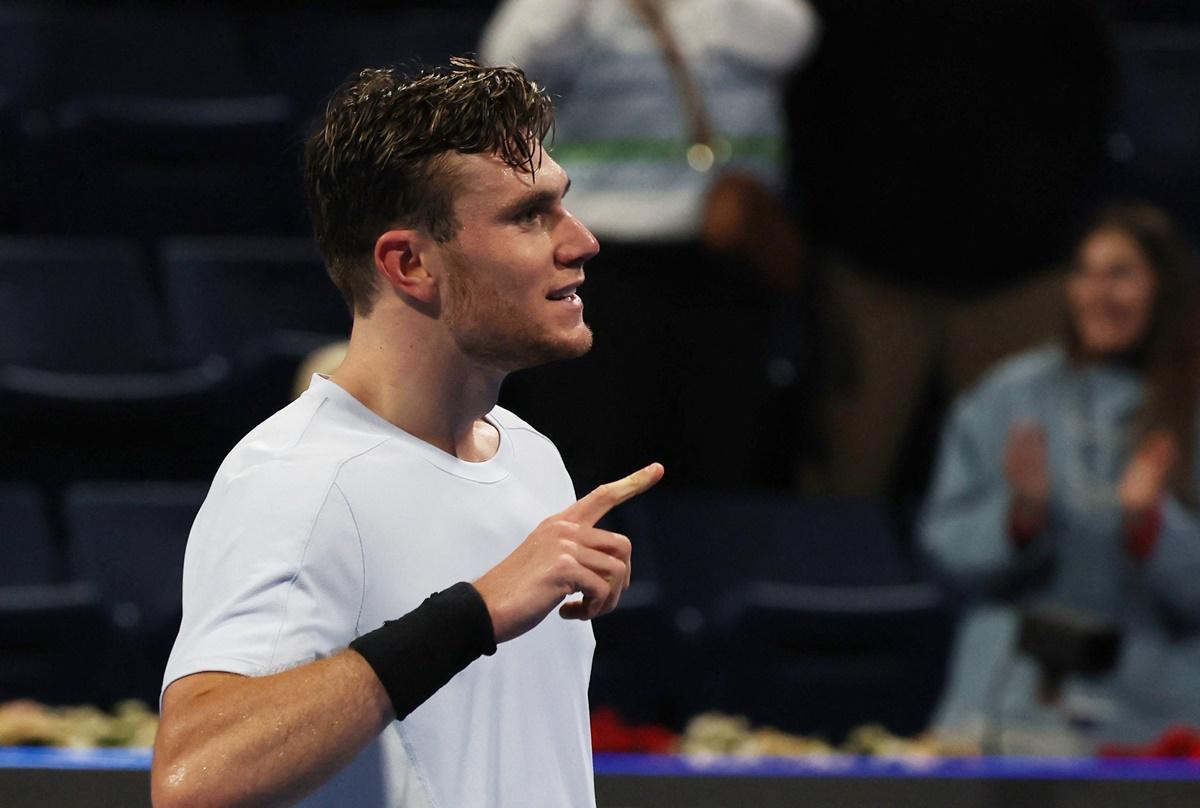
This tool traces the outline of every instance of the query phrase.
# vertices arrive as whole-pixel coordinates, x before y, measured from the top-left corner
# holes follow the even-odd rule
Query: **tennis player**
[[[589,620],[615,608],[630,579],[630,541],[594,525],[609,509],[653,486],[664,472],[657,463],[577,499],[553,443],[495,402],[508,372],[585,353],[593,343],[579,292],[586,261],[599,250],[593,234],[564,207],[569,177],[541,147],[554,115],[548,96],[519,71],[455,59],[450,66],[407,78],[387,70],[364,70],[332,99],[322,128],[306,144],[306,178],[316,236],[332,277],[355,314],[346,360],[331,377],[315,375],[305,394],[248,434],[224,461],[192,529],[185,560],[182,626],[166,670],[152,778],[156,806],[275,805],[479,808],[594,806],[587,690],[594,640]]]

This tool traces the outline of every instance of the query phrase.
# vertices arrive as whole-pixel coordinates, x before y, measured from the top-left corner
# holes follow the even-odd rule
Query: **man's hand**
[[[1024,512],[1043,512],[1049,500],[1051,485],[1047,456],[1047,443],[1044,428],[1036,421],[1023,421],[1012,424],[1005,449],[1004,464],[1005,474],[1013,490],[1016,505]]]
[[[1176,440],[1170,432],[1160,430],[1149,435],[1136,450],[1123,475],[1118,488],[1119,501],[1126,517],[1136,519],[1154,506],[1166,489],[1179,461],[1180,454]]]
[[[612,508],[651,488],[663,477],[664,469],[659,463],[654,463],[620,480],[602,485],[561,512],[546,519],[506,558],[473,583],[490,610],[497,644],[512,639],[534,627],[565,597],[578,591],[584,594],[583,600],[565,604],[559,610],[563,618],[589,619],[613,610],[630,582],[631,543],[625,536],[596,528],[595,524]]]

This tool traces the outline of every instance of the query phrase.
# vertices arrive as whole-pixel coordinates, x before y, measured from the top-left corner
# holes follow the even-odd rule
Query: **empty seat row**
[[[634,583],[616,611],[594,622],[598,645],[592,680],[592,704],[612,706],[630,720],[656,720],[678,727],[690,716],[711,708],[749,716],[753,721],[837,740],[856,725],[879,721],[898,733],[912,734],[924,728],[942,688],[953,614],[940,589],[925,579],[901,551],[889,518],[878,503],[799,500],[782,496],[651,492],[619,509],[606,526],[628,534],[634,542]]]
[[[14,368],[71,373],[120,374],[183,369],[216,354],[239,366],[272,351],[298,356],[311,348],[348,333],[349,316],[310,239],[248,238],[183,238],[164,241],[157,257],[158,273],[150,272],[136,243],[121,240],[0,238],[0,364],[8,374]]]
[[[1121,97],[1108,150],[1112,159],[1106,190],[1124,195],[1150,198],[1176,213],[1183,228],[1195,241],[1200,242],[1200,27],[1193,25],[1129,24],[1121,27],[1116,38]]]
[[[48,113],[26,114],[13,185],[17,206],[17,227],[24,233],[115,234],[148,237],[169,233],[300,233],[305,227],[300,175],[300,136],[291,100],[278,94],[196,99],[97,96],[75,99]]]
[[[58,485],[70,480],[100,477],[204,478],[243,433],[288,401],[297,365],[305,353],[348,334],[349,315],[309,239],[233,238],[184,238],[165,241],[150,262],[135,243],[121,240],[0,238],[0,411],[6,427],[0,431],[0,475]]]
[[[0,545],[0,586],[22,586],[52,584],[66,580],[87,580],[99,585],[106,597],[122,610],[124,624],[152,621],[178,608],[178,590],[184,545],[192,522],[208,489],[201,483],[159,482],[114,482],[92,481],[72,485],[53,498],[37,485],[20,481],[0,482],[0,521],[4,526],[4,538]],[[165,587],[174,597],[165,600],[159,592]]]
[[[115,234],[150,237],[171,233],[301,233],[306,227],[300,183],[300,144],[332,92],[351,72],[367,66],[445,62],[450,55],[472,50],[485,17],[480,11],[460,9],[270,13],[171,10],[0,7],[0,162],[0,229],[22,233]]]
[[[403,61],[441,62],[449,55],[473,50],[487,14],[486,10],[457,7],[421,8],[408,4],[372,10],[296,8],[291,10],[239,8],[235,11],[188,7],[89,8],[78,4],[10,4],[0,8],[0,78],[23,107],[49,109],[72,99],[93,95],[198,98],[282,92],[300,95],[316,105],[303,114],[319,111],[319,101],[354,69]]]
[[[227,15],[212,12],[128,10],[116,12],[59,9],[0,9],[0,203],[0,228],[23,233],[124,234],[150,237],[170,232],[298,233],[305,227],[299,183],[300,142],[335,87],[352,72],[367,65],[442,63],[451,54],[472,52],[487,14],[474,9],[420,9],[354,14],[301,10],[289,14]],[[1111,146],[1110,175],[1102,186],[1106,192],[1154,197],[1185,215],[1199,205],[1193,166],[1200,164],[1196,137],[1195,87],[1200,86],[1200,27],[1125,25],[1117,32],[1119,65],[1124,90]]]
[[[66,488],[56,509],[35,486],[18,483],[0,483],[0,518],[5,534],[0,544],[0,701],[21,696],[68,702],[90,701],[107,702],[132,695],[153,701],[167,653],[178,627],[183,558],[187,535],[207,489],[203,484],[159,483],[85,483]],[[60,523],[65,540],[56,540],[55,522]]]

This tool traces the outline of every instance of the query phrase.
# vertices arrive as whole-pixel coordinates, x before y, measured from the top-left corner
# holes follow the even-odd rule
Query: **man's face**
[[[583,264],[598,252],[599,244],[585,226],[562,206],[570,182],[562,168],[544,154],[535,178],[492,155],[454,155],[449,158],[458,178],[454,209],[460,227],[456,236],[442,247],[446,269],[442,286],[445,320],[460,351],[478,362],[506,372],[556,360],[580,356],[590,349],[593,335],[583,319],[583,302],[576,289],[583,280]]]

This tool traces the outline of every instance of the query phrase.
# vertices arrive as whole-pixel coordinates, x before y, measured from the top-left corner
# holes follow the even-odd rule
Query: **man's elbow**
[[[198,806],[213,806],[225,804],[222,799],[202,782],[206,775],[211,777],[214,773],[202,762],[197,762],[194,750],[185,749],[171,742],[170,728],[166,733],[161,726],[159,736],[156,740],[150,779],[151,801],[154,808],[194,808]]]
[[[151,801],[154,808],[183,808],[187,806],[195,806],[201,803],[189,777],[187,763],[162,759],[156,754],[151,773]]]

